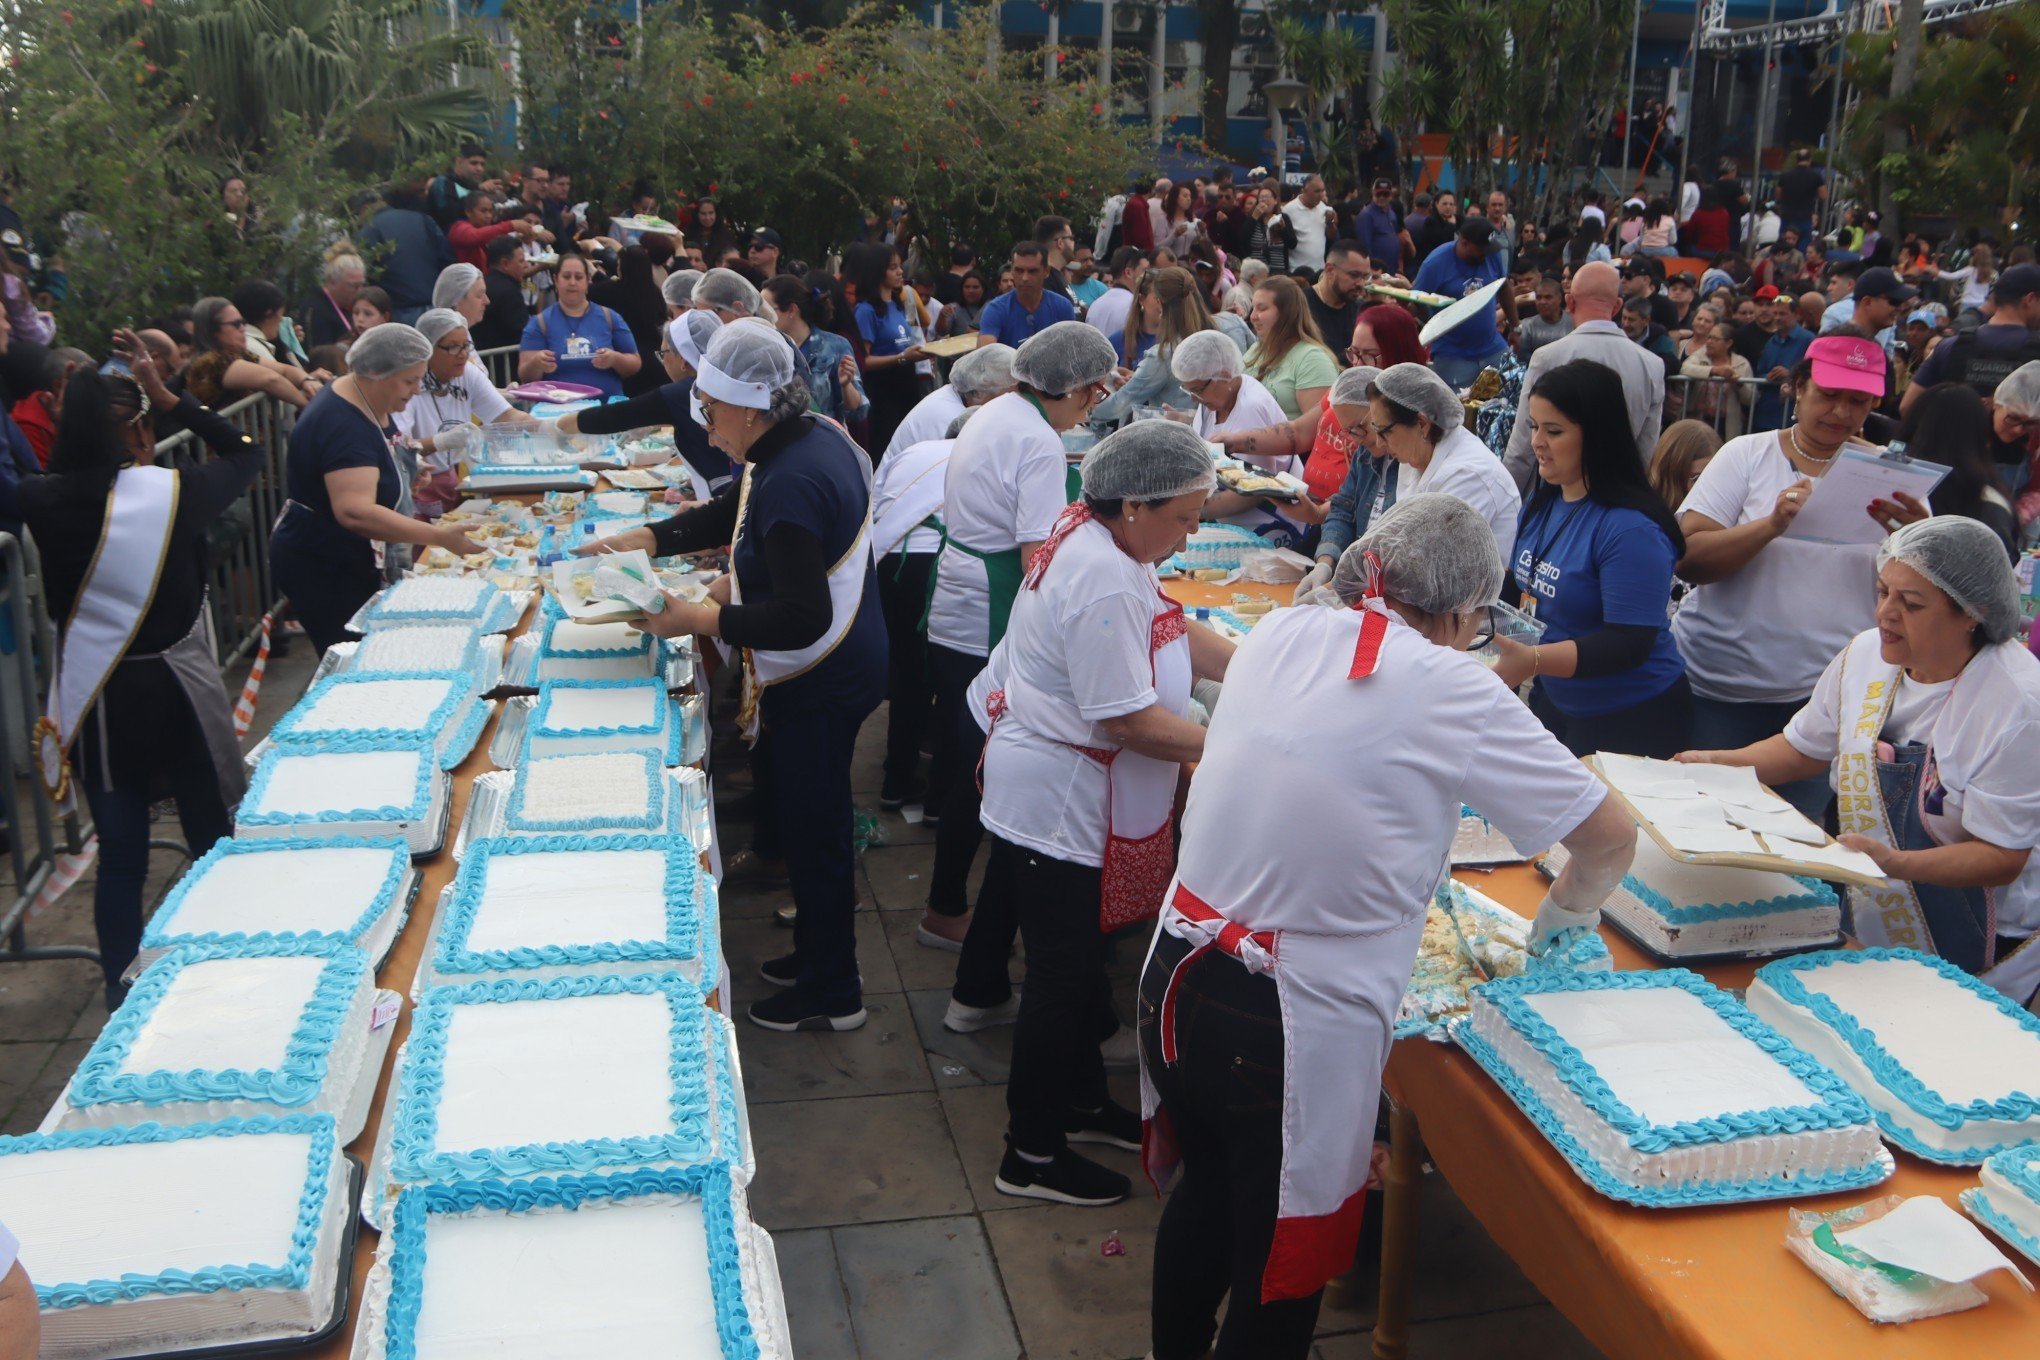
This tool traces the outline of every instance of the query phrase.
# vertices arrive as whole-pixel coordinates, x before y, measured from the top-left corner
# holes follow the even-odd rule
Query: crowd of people
[[[257,279],[116,338],[111,359],[18,342],[6,366],[11,456],[0,512],[41,542],[53,608],[88,589],[102,525],[143,496],[155,440],[187,427],[218,456],[175,474],[161,582],[110,683],[77,720],[76,770],[106,848],[96,907],[111,999],[136,948],[150,798],[174,792],[194,854],[225,833],[241,787],[223,690],[198,642],[207,527],[264,469],[217,407],[254,393],[297,408],[269,561],[292,614],[320,651],[417,546],[478,551],[442,514],[482,426],[508,421],[596,435],[667,423],[696,483],[664,520],[579,549],[728,554],[708,601],[666,600],[645,629],[717,640],[739,659],[735,701],[754,776],[754,839],[731,872],[790,883],[792,950],[760,968],[776,991],[747,1012],[763,1029],[849,1031],[866,1022],[857,957],[852,751],[860,728],[885,703],[884,811],[917,807],[938,838],[919,943],[958,955],[947,1027],[1015,1026],[1000,1192],[1086,1206],[1116,1203],[1129,1181],[1073,1148],[1102,1142],[1184,1169],[1157,1243],[1155,1355],[1304,1355],[1323,1282],[1351,1259],[1381,1061],[1460,805],[1472,805],[1528,852],[1563,842],[1573,853],[1536,918],[1535,945],[1587,924],[1627,863],[1634,830],[1574,756],[1603,751],[1751,765],[1813,817],[1834,816],[1831,777],[1877,684],[1893,805],[1920,779],[1934,791],[1917,816],[1832,822],[1909,892],[1937,949],[2024,1003],[2039,989],[2040,666],[2023,641],[2015,563],[2040,534],[2040,271],[2027,244],[1968,241],[1958,255],[1877,239],[1874,214],[1813,237],[1820,174],[1780,179],[1778,209],[1751,203],[1730,169],[1685,205],[1579,196],[1559,221],[1535,223],[1500,189],[1463,217],[1451,191],[1331,193],[1323,181],[1140,181],[1085,225],[1051,214],[991,258],[961,243],[943,261],[878,227],[814,265],[792,259],[772,226],[738,230],[714,200],[633,192],[627,218],[574,201],[570,177],[535,161],[493,177],[481,147],[463,147],[446,174],[392,186],[332,248],[309,299]],[[1293,598],[1235,645],[1168,598],[1156,570],[1205,522],[1243,526],[1309,564]],[[1875,534],[1842,546],[1791,532],[1825,475],[1848,449],[1891,450],[1950,469],[1929,502],[1898,495],[1865,506]],[[503,396],[477,351],[515,349],[515,375],[585,385],[603,402],[542,423]],[[1133,1028],[1114,1014],[1104,970],[1112,934],[1160,915]],[[1219,487],[1211,447],[1303,490],[1276,500]],[[1111,1101],[1111,1065],[1142,1066],[1143,1111]],[[1470,297],[1470,316],[1425,342],[1423,318]],[[1502,601],[1541,626],[1535,641],[1497,632]]]

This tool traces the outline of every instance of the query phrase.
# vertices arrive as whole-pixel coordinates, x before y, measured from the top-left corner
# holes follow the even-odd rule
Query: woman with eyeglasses
[[[1171,362],[1174,375],[1197,406],[1190,427],[1201,438],[1211,442],[1232,426],[1258,427],[1280,418],[1280,409],[1261,382],[1246,372],[1243,355],[1235,342],[1220,332],[1210,331],[1191,336],[1176,348]],[[1310,521],[1288,517],[1282,503],[1220,487],[1207,501],[1201,517],[1250,529],[1282,547],[1296,545],[1307,535]],[[1264,474],[1295,473],[1302,467],[1301,457],[1275,457],[1242,460]]]
[[[206,297],[194,305],[191,324],[197,351],[185,369],[185,388],[207,406],[222,407],[244,395],[265,394],[296,407],[305,407],[317,390],[304,372],[262,358],[249,347],[250,326],[235,303],[224,297]]]
[[[415,444],[422,475],[412,483],[413,514],[433,520],[458,501],[458,465],[463,455],[478,446],[479,427],[490,425],[533,426],[538,423],[527,413],[517,410],[491,383],[474,355],[467,321],[460,313],[447,309],[432,309],[420,316],[415,328],[433,345],[418,393],[395,417],[396,429]]]
[[[1316,411],[1303,413],[1296,425],[1310,437],[1310,451],[1301,474],[1311,497],[1319,504],[1346,489],[1356,448],[1354,429],[1365,427],[1365,396],[1344,422],[1333,413],[1334,393],[1330,390],[1319,401]],[[1389,302],[1366,306],[1356,318],[1345,356],[1346,364],[1378,372],[1399,363],[1429,363],[1429,350],[1420,342],[1418,323],[1408,311]],[[1348,521],[1346,534],[1330,551],[1330,562],[1366,526],[1363,520],[1357,526]],[[1296,509],[1308,521],[1319,506],[1301,502]]]
[[[1372,383],[1368,416],[1374,433],[1395,465],[1381,480],[1370,519],[1381,514],[1389,498],[1401,499],[1423,492],[1447,492],[1472,506],[1487,522],[1504,562],[1511,559],[1522,502],[1513,480],[1480,438],[1465,426],[1464,405],[1444,380],[1427,367],[1402,363],[1384,370]]]
[[[70,771],[92,811],[101,848],[93,914],[110,1010],[126,993],[120,978],[137,953],[142,927],[142,894],[149,863],[150,808],[166,787],[175,799],[185,840],[194,858],[231,832],[230,813],[246,782],[228,700],[204,624],[208,525],[243,496],[266,463],[262,447],[192,396],[171,393],[147,350],[132,331],[121,330],[112,343],[118,358],[98,372],[86,365],[70,374],[47,475],[24,479],[17,492],[20,515],[39,545],[50,616],[64,621],[61,673],[68,679],[103,678],[91,706],[58,724],[70,747]],[[154,467],[157,415],[170,412],[215,455],[209,462],[172,469]],[[122,576],[157,565],[153,594],[138,580],[149,606],[135,623],[131,594],[105,593]],[[124,508],[119,556],[97,562],[115,504]],[[123,647],[93,646],[99,623],[134,629]]]

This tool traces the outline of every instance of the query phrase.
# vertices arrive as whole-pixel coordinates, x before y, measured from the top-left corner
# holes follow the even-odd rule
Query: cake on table
[[[459,671],[476,675],[482,666],[481,643],[482,634],[476,622],[463,621],[446,623],[399,623],[372,627],[357,646],[346,669],[351,673],[393,673]]]
[[[236,834],[241,837],[401,837],[416,856],[431,851],[440,839],[449,787],[432,742],[417,741],[372,744],[342,752],[275,746],[262,756],[236,814]]]
[[[347,1161],[339,1155],[332,1119],[321,1115],[291,1115],[173,1127],[152,1123],[0,1139],[0,1199],[40,1305],[42,1360],[96,1360],[225,1345],[311,1338],[333,1322],[350,1201]]]
[[[555,978],[549,982],[497,981],[433,987],[419,1002],[395,1078],[376,1153],[378,1215],[387,1205],[387,1192],[406,1185],[729,1160],[749,1168],[730,1023],[707,1006],[702,990],[673,973]]]
[[[1750,1007],[1785,1036],[1838,1073],[1868,1104],[1884,1134],[1894,1145],[1930,1161],[1977,1166],[2002,1149],[2040,1140],[2040,1019],[1943,959],[1904,949],[1834,950],[1775,961],[1760,969],[1747,994]]]
[[[553,756],[527,756],[516,770],[510,800],[504,814],[504,830],[511,834],[630,832],[666,831],[669,823],[668,790],[663,751],[641,750]]]
[[[614,1357],[684,1357],[688,1360],[785,1360],[784,1305],[770,1241],[749,1219],[741,1188],[721,1163],[706,1166],[508,1182],[490,1179],[406,1189],[395,1200],[392,1230],[382,1243],[367,1282],[351,1360],[436,1360],[487,1355],[513,1360],[610,1360]]]
[[[1649,1207],[1672,1207],[1818,1194],[1874,1186],[1895,1170],[1863,1102],[1829,1071],[1784,1040],[1734,999],[1687,970],[1649,972],[1535,972],[1473,988],[1468,1019],[1455,1026],[1454,1037],[1496,1079],[1588,1184],[1610,1197]]]
[[[526,734],[525,758],[611,751],[659,750],[664,765],[680,764],[683,728],[678,708],[659,679],[645,678],[621,680],[542,681]]]
[[[64,1093],[60,1128],[98,1127],[152,1120],[170,1125],[300,1112],[330,1115],[344,1144],[363,1127],[379,1064],[369,1064],[376,988],[366,953],[336,939],[302,942],[180,947],[145,968],[82,1061]]]
[[[380,624],[403,621],[442,622],[464,620],[486,628],[501,604],[509,603],[491,582],[476,576],[429,575],[408,577],[387,587],[363,614],[361,621],[371,629]]]
[[[1963,1191],[1960,1197],[1964,1208],[1975,1218],[2036,1263],[2040,1265],[2040,1143],[2029,1143],[1994,1154],[1980,1169],[1981,1186]]]
[[[476,691],[476,674],[471,670],[365,673],[350,671],[321,679],[272,729],[269,740],[275,745],[343,752],[393,742],[431,742],[442,768],[453,768],[471,751],[491,711]]]
[[[221,841],[191,866],[147,924],[141,940],[142,967],[179,945],[229,945],[274,942],[297,945],[330,939],[361,948],[372,962],[380,962],[402,927],[417,875],[410,862],[410,847],[398,837],[273,837]]]
[[[1521,862],[1528,857],[1518,851],[1506,835],[1470,807],[1463,806],[1450,853],[1450,862],[1454,865],[1486,865]]]
[[[414,982],[414,996],[437,984],[512,978],[542,982],[568,976],[632,972],[675,972],[706,992],[717,986],[720,959],[715,884],[699,867],[698,852],[686,837],[665,835],[557,836],[487,838],[468,847]]]
[[[1608,920],[1661,959],[1728,954],[1767,954],[1835,944],[1839,935],[1842,914],[1835,890],[1819,880],[1757,870],[1685,863],[1667,854],[1653,837],[1640,833],[1631,869],[1603,907]]]
[[[662,649],[657,638],[621,622],[589,624],[573,622],[550,596],[545,597],[537,659],[537,679],[541,682],[560,680],[614,680],[658,678],[663,661]]]

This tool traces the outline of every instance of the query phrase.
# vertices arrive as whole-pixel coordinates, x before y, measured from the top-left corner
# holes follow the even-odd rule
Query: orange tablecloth
[[[1970,1312],[1894,1327],[1872,1325],[1785,1250],[1786,1203],[1829,1210],[1890,1194],[1939,1196],[1957,1209],[1957,1192],[1978,1182],[1975,1170],[1938,1168],[1898,1151],[1898,1174],[1876,1190],[1743,1206],[1652,1211],[1619,1204],[1590,1189],[1488,1076],[1458,1048],[1414,1038],[1396,1044],[1384,1080],[1391,1097],[1415,1113],[1430,1158],[1483,1225],[1547,1298],[1610,1358],[1721,1357],[1725,1360],[1832,1355],[1888,1357],[2009,1357],[2040,1352],[2040,1296],[2029,1295],[2000,1271],[1980,1283],[1992,1301]],[[1545,885],[1533,869],[1524,867],[1464,876],[1466,881],[1525,915],[1532,914]],[[1699,968],[1710,981],[1727,988],[1747,987],[1756,965],[1743,963]],[[1653,966],[1613,930],[1603,929],[1618,969]]]

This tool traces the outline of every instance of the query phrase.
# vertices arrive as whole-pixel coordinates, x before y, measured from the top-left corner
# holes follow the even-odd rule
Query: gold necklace
[[[1840,448],[1824,458],[1805,453],[1800,446],[1793,428],[1787,427],[1785,434],[1793,454],[1805,462],[1824,467],[1832,465],[1839,456]]]

